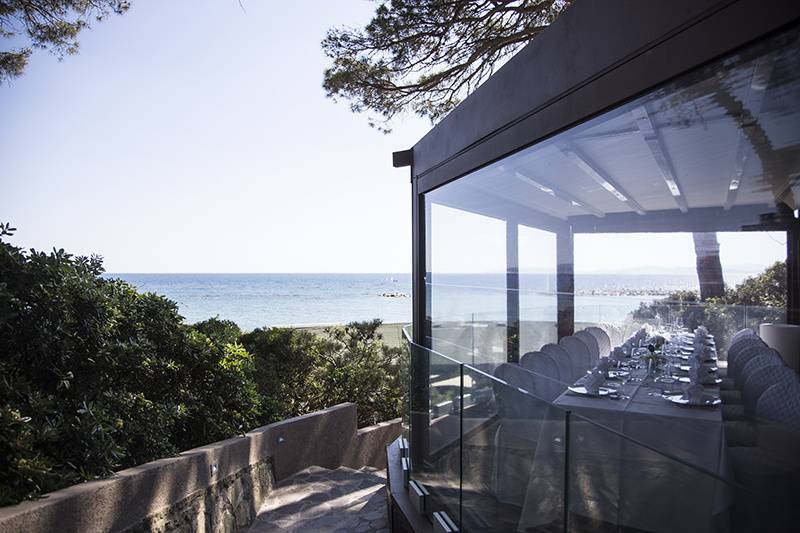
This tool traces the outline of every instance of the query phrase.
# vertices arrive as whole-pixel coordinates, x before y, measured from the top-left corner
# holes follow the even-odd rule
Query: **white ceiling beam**
[[[635,212],[640,215],[644,215],[647,211],[629,194],[617,183],[584,154],[574,145],[559,147],[562,154],[570,160],[592,179],[621,202],[625,203]]]
[[[663,179],[671,195],[679,208],[683,212],[688,212],[688,206],[686,198],[680,185],[666,147],[653,121],[650,113],[644,104],[634,108],[632,112],[638,127],[654,158],[658,166]]]
[[[739,132],[736,153],[730,178],[725,193],[724,209],[728,210],[735,204],[738,192],[742,185],[743,176],[749,153],[750,144],[746,132],[746,128],[751,127],[753,123],[758,121],[766,90],[772,73],[774,62],[774,54],[770,54],[755,61],[745,101],[746,105],[745,111],[749,111],[752,121],[744,123],[739,117],[737,120],[739,124]]]
[[[605,216],[603,212],[586,202],[577,198],[569,193],[560,189],[559,188],[540,178],[533,178],[519,171],[515,171],[514,174],[516,178],[555,198],[557,198],[573,206],[581,209],[591,214],[601,218]]]

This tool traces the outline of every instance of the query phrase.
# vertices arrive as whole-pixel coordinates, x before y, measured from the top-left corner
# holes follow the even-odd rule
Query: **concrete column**
[[[507,315],[506,319],[507,339],[507,362],[519,363],[520,353],[519,347],[520,319],[519,288],[519,241],[518,237],[519,227],[515,221],[506,221],[506,258],[507,262],[506,279]]]
[[[571,227],[566,230],[556,233],[557,259],[557,331],[559,340],[574,333],[574,293],[575,289],[574,278],[574,237]]]

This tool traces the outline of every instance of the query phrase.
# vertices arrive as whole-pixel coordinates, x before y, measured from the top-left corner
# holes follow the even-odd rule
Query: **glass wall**
[[[560,134],[449,183],[425,195],[428,220],[427,287],[431,347],[464,361],[492,366],[558,341],[558,315],[562,315],[562,334],[594,325],[607,329],[617,341],[643,323],[681,322],[690,327],[707,321],[719,339],[723,357],[732,334],[743,327],[786,320],[786,261],[787,231],[798,227],[796,196],[800,182],[800,109],[798,32],[794,30],[755,45]],[[559,290],[557,269],[563,271]]]
[[[592,119],[425,193],[426,313],[423,363],[413,371],[414,413],[421,422],[412,427],[412,442],[418,445],[415,472],[432,487],[431,510],[446,510],[466,530],[556,530],[741,531],[790,529],[798,523],[791,496],[800,473],[800,383],[791,349],[779,354],[755,334],[763,323],[797,322],[798,310],[787,306],[796,293],[786,274],[796,269],[787,254],[800,244],[800,33],[795,29],[762,41]]]

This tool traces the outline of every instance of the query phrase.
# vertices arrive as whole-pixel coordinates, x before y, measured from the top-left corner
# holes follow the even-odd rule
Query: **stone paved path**
[[[316,467],[311,467],[283,481],[268,497],[250,528],[249,533],[298,532],[321,532],[354,533],[373,532],[388,533],[388,527],[385,494],[385,471],[367,467],[357,470],[343,467],[333,470]]]

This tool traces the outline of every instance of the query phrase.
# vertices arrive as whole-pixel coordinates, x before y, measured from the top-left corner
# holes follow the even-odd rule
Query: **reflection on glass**
[[[595,324],[625,336],[641,324],[682,318],[690,328],[701,321],[712,323],[724,354],[729,337],[740,328],[786,320],[786,231],[799,223],[795,217],[800,169],[800,49],[797,31],[791,31],[691,74],[587,122],[447,184],[425,195],[428,213],[427,272],[431,345],[461,360],[496,365],[519,357],[575,330]],[[762,286],[778,286],[774,294],[757,294],[758,282],[738,289],[750,277],[765,276]]]
[[[753,333],[761,323],[796,322],[799,310],[788,308],[787,250],[798,231],[800,156],[800,41],[794,29],[701,69],[595,118],[426,193],[426,317],[424,342],[439,354],[424,365],[423,390],[425,463],[419,472],[432,482],[438,503],[467,530],[507,531],[552,530],[746,531],[798,525],[798,510],[789,500],[800,474],[800,391],[797,373]],[[706,328],[695,344],[691,333]]]

